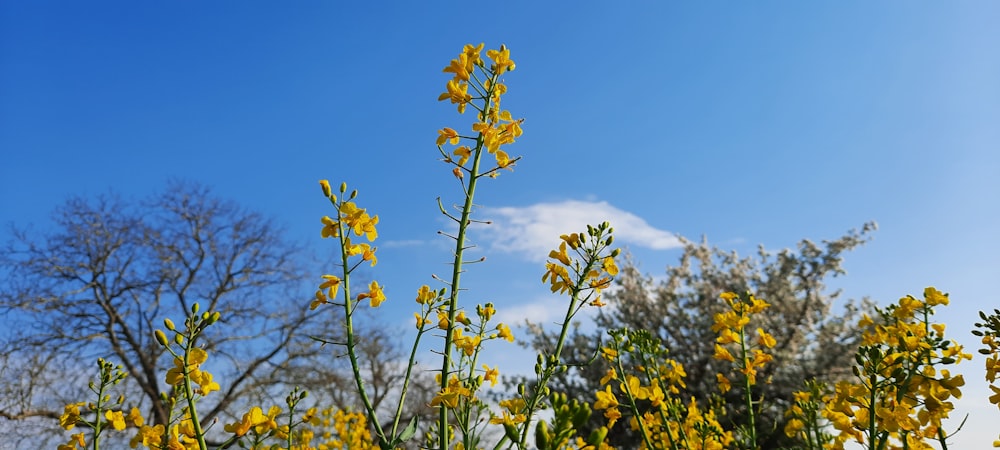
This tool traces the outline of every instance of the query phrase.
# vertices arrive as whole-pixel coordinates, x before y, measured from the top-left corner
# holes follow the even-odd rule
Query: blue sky
[[[319,240],[319,217],[329,212],[315,181],[325,178],[360,189],[359,203],[380,216],[380,263],[369,275],[385,283],[390,300],[380,312],[388,322],[404,324],[411,312],[413,292],[434,273],[447,273],[448,242],[434,233],[446,226],[436,211],[435,198],[457,203],[457,190],[448,167],[436,160],[435,129],[466,124],[451,105],[435,101],[448,77],[440,71],[466,42],[509,46],[518,69],[507,76],[505,107],[524,119],[525,134],[508,152],[524,157],[515,170],[481,186],[482,215],[503,224],[473,234],[488,263],[470,268],[470,301],[494,301],[511,315],[542,318],[560,304],[540,285],[541,259],[560,233],[578,230],[582,221],[610,220],[645,271],[657,275],[680,254],[671,244],[675,233],[749,254],[760,244],[777,251],[805,238],[832,239],[873,219],[881,225],[873,242],[847,256],[848,275],[835,282],[850,297],[870,296],[884,304],[931,284],[951,294],[953,305],[940,313],[953,336],[972,346],[968,331],[978,309],[1000,306],[994,285],[1000,278],[1000,201],[1000,2],[752,2],[667,2],[575,3],[509,2],[471,7],[464,3],[225,2],[30,2],[0,3],[0,221],[44,227],[49,214],[68,194],[95,195],[111,189],[144,197],[173,176],[206,183],[218,193],[273,216],[287,227],[289,238],[323,252],[332,243]],[[987,448],[999,413],[986,407],[979,359],[967,364],[969,423],[955,442],[962,448]]]

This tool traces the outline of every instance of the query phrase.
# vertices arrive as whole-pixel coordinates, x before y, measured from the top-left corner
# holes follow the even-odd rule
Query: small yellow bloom
[[[459,113],[463,113],[468,102],[472,100],[471,95],[467,93],[468,88],[468,84],[460,80],[454,79],[448,81],[446,85],[446,92],[440,94],[438,99],[439,101],[449,99],[452,104],[458,104],[457,108]]]
[[[572,263],[567,253],[567,248],[566,242],[562,242],[559,246],[558,250],[553,250],[549,252],[549,257],[557,260],[563,264],[563,265],[568,266]]]
[[[335,298],[337,295],[339,289],[339,285],[341,281],[338,276],[330,275],[323,275],[320,277],[327,281],[325,281],[318,286],[320,290],[326,289],[328,290],[326,294],[327,298]]]
[[[515,65],[514,61],[510,59],[510,51],[505,45],[501,45],[498,50],[487,50],[487,56],[494,61],[492,69],[498,75],[515,69]]]
[[[460,146],[454,150],[453,154],[459,158],[457,164],[461,166],[465,165],[471,156],[471,149],[466,146]]]
[[[616,397],[612,391],[610,385],[606,386],[604,391],[600,391],[596,392],[597,400],[594,404],[594,409],[599,410],[617,407],[619,403]]]
[[[500,323],[497,325],[497,329],[498,333],[497,336],[510,342],[514,342],[515,339],[509,327],[506,324]]]
[[[725,375],[721,373],[717,373],[716,376],[720,392],[724,394],[730,390],[731,390],[731,383],[729,379]]]
[[[438,131],[439,135],[435,143],[440,146],[447,142],[453,145],[457,145],[460,138],[457,132],[453,129],[446,127]]]
[[[378,285],[377,281],[372,281],[369,286],[369,292],[359,294],[356,299],[360,301],[366,298],[370,299],[371,307],[378,307],[386,298],[381,287]]]
[[[133,424],[137,428],[141,427],[144,423],[144,419],[141,414],[137,407],[133,407],[130,411],[126,418],[129,423]]]
[[[416,300],[417,304],[428,304],[434,301],[437,297],[437,292],[430,289],[430,287],[426,285],[422,285],[418,290],[418,294]]]
[[[497,367],[491,368],[487,365],[484,364],[483,367],[485,369],[484,380],[490,382],[492,388],[496,385],[498,381],[499,372]]]
[[[123,431],[126,427],[125,416],[121,411],[117,411],[107,410],[105,413],[105,417],[116,431]]]
[[[717,344],[715,346],[715,351],[713,356],[715,359],[728,361],[733,363],[735,360],[734,358],[727,349]]]
[[[455,73],[455,80],[460,80],[469,81],[471,68],[469,66],[469,54],[463,53],[456,59],[451,60],[448,66],[443,69],[443,72],[448,73]],[[443,100],[445,98],[439,98],[439,100]]]
[[[773,348],[776,344],[775,338],[761,328],[757,328],[757,331],[759,338],[758,340],[759,344],[767,348]]]
[[[73,429],[79,420],[80,418],[80,407],[84,406],[86,402],[79,402],[77,403],[67,404],[64,408],[64,414],[60,418],[60,426],[68,431]]]
[[[324,216],[321,220],[324,226],[321,231],[322,238],[335,237],[339,235],[339,223],[328,216]]]

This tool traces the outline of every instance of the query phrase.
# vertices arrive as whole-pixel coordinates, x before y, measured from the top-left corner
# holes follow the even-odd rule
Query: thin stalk
[[[189,355],[195,343],[196,331],[192,331],[191,335],[185,342],[185,350],[183,355],[184,373],[183,382],[185,395],[188,406],[188,412],[200,450],[207,450],[208,448],[196,409],[195,404],[189,369]]]
[[[747,405],[749,441],[753,450],[757,449],[755,414],[752,398],[752,386],[749,375],[744,374],[744,400]],[[741,363],[743,370],[749,372],[750,368],[746,366],[750,363],[748,359],[747,351],[745,327],[740,327],[739,331],[739,335],[741,347]]]
[[[400,396],[394,416],[391,432],[391,437],[394,441],[398,434],[398,427],[401,417],[411,378],[412,370],[415,365],[416,356],[418,349],[420,340],[424,332],[423,326],[421,326],[414,341],[411,351],[406,371],[404,377]]]
[[[556,348],[553,354],[555,358],[554,363],[545,368],[533,394],[526,406],[525,416],[529,418],[533,416],[541,397],[541,393],[553,374],[556,367],[558,367],[561,355],[572,319],[578,309],[578,304],[581,303],[580,294],[584,289],[587,275],[595,265],[596,257],[586,257],[587,264],[584,270],[580,271],[576,282],[572,289],[571,301],[565,314]],[[519,444],[519,448],[526,448],[530,420],[525,422]],[[595,256],[597,251],[595,248]]]
[[[339,220],[340,208],[337,206],[338,220],[338,235],[341,251],[341,263],[343,276],[341,280],[344,299],[345,317],[345,329],[347,334],[345,343],[351,365],[356,386],[369,418],[369,422],[373,425],[380,442],[383,446],[388,444],[385,434],[377,418],[375,410],[368,396],[362,377],[357,355],[355,349],[356,345],[353,326],[353,316],[354,308],[350,293],[350,271],[348,267],[348,256],[346,245],[347,233],[351,232],[350,228],[345,228],[343,222]]]

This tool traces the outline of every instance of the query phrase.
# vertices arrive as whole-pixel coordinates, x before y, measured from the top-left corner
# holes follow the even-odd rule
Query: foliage
[[[836,313],[833,306],[840,292],[826,289],[827,278],[844,274],[842,263],[844,253],[866,242],[875,225],[871,223],[838,239],[817,244],[809,240],[801,240],[797,252],[785,250],[772,255],[761,247],[756,258],[747,258],[711,246],[705,241],[698,243],[685,240],[679,264],[666,268],[666,278],[659,283],[641,273],[636,264],[629,260],[622,267],[616,289],[605,295],[609,306],[598,311],[594,327],[577,328],[571,335],[567,349],[572,360],[587,361],[607,329],[646,330],[662,342],[671,357],[685,368],[688,382],[680,390],[682,398],[708,399],[718,391],[716,374],[726,372],[729,363],[715,358],[716,335],[714,316],[727,310],[726,303],[718,300],[723,292],[751,292],[770,303],[767,314],[756,316],[749,324],[750,329],[762,328],[772,334],[777,344],[769,352],[774,361],[760,371],[760,378],[766,382],[756,384],[752,395],[756,399],[767,399],[772,406],[761,411],[758,417],[759,444],[767,449],[793,445],[781,431],[785,421],[782,411],[791,404],[795,390],[807,378],[832,382],[850,374],[848,369],[860,336],[854,323],[860,311],[870,311],[870,303],[845,302]],[[582,398],[603,389],[601,381],[611,366],[601,361],[558,376],[552,382],[552,388],[573,398]],[[726,411],[718,417],[728,431],[748,420],[745,397],[736,392],[722,393]],[[533,348],[542,351],[553,348],[554,336],[540,324],[528,324]],[[626,428],[609,432],[609,439],[613,444],[628,447],[639,445],[640,436]],[[596,417],[586,430],[603,426]]]

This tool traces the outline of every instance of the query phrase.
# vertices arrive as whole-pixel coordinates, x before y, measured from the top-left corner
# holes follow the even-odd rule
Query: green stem
[[[345,343],[352,369],[354,379],[360,396],[368,416],[370,424],[374,427],[381,444],[384,447],[389,443],[377,418],[376,412],[368,396],[362,376],[357,354],[355,350],[356,343],[353,326],[353,313],[354,307],[350,293],[350,270],[348,264],[349,257],[346,246],[347,234],[351,232],[350,227],[345,227],[342,221],[338,219],[338,236],[341,252],[341,264],[343,277],[341,281],[344,300],[345,318],[345,329],[347,334]],[[340,211],[339,205],[335,204],[339,217]]]
[[[644,420],[642,420],[637,407],[634,396],[631,391],[625,373],[624,368],[621,362],[621,355],[619,353],[615,360],[618,372],[622,375],[622,382],[621,384],[629,401],[629,407],[638,424],[645,444],[647,449],[654,449],[654,447],[651,440]],[[617,341],[615,341],[615,350],[618,351]],[[667,425],[669,435],[669,424],[668,427]]]
[[[521,433],[519,448],[526,448],[529,431],[530,419],[533,415],[541,399],[544,390],[559,364],[572,319],[578,310],[581,302],[580,293],[584,290],[587,276],[598,260],[599,248],[595,247],[594,254],[584,258],[587,262],[585,269],[579,272],[576,282],[572,289],[571,301],[565,314],[556,348],[553,354],[554,361],[544,368],[538,383],[526,406],[525,415],[528,418]]]
[[[185,396],[188,406],[188,412],[200,450],[207,450],[208,448],[196,409],[195,405],[194,394],[191,383],[189,368],[189,357],[191,349],[194,347],[197,330],[194,330],[186,341],[185,350],[183,355],[184,373],[183,383]]]
[[[102,360],[100,371],[100,384],[97,392],[98,396],[96,407],[96,415],[95,422],[93,426],[94,431],[93,450],[99,450],[100,435],[102,430],[102,415],[104,391],[106,385],[106,381],[109,377],[106,371],[106,366]]]
[[[424,332],[423,326],[421,326],[414,341],[411,351],[406,371],[404,377],[400,396],[394,416],[391,432],[391,437],[394,441],[398,435],[398,426],[401,417],[411,378],[412,370],[416,363],[416,356],[421,338]]]
[[[748,428],[750,448],[756,450],[757,448],[755,416],[755,412],[753,407],[752,390],[752,386],[749,375],[745,373],[744,378],[744,400],[747,408],[748,420]],[[747,351],[745,327],[740,327],[739,334],[741,349],[741,365],[743,370],[748,372],[752,369],[746,366],[750,363],[748,359]]]

